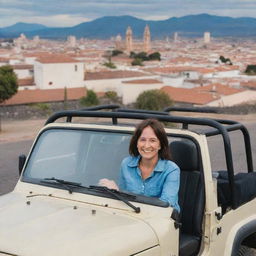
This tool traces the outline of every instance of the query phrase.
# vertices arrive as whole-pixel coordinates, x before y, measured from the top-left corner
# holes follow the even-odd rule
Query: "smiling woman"
[[[122,161],[120,171],[119,187],[112,181],[106,179],[100,180],[100,185],[115,189],[118,189],[152,197],[156,197],[163,201],[168,202],[170,206],[176,208],[179,212],[178,198],[180,170],[178,166],[174,162],[170,161],[171,158],[168,145],[168,140],[163,125],[158,121],[154,119],[148,119],[143,121],[138,125],[132,138],[131,138],[129,150],[130,156],[127,157]]]

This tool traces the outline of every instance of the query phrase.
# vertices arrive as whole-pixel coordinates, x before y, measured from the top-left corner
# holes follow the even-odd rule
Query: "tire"
[[[256,250],[248,247],[247,246],[243,246],[241,245],[238,252],[237,256],[256,256]]]

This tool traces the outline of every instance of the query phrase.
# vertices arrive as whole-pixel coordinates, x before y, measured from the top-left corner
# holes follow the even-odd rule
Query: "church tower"
[[[132,30],[130,26],[127,28],[126,35],[126,50],[129,54],[132,50],[133,52],[133,45]]]
[[[143,51],[147,53],[148,52],[151,50],[151,39],[149,27],[147,24],[144,31],[143,44]]]

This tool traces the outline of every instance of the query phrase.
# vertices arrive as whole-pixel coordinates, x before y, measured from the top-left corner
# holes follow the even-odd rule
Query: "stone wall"
[[[67,109],[68,110],[78,110],[86,107],[81,105],[78,100],[74,101],[67,101],[66,103],[62,102],[45,103],[41,103],[22,105],[18,105],[0,106],[0,115],[3,120],[14,120],[35,119],[46,118],[55,112]],[[215,108],[218,113],[227,114],[243,114],[256,113],[256,105],[246,104],[243,105],[230,107],[219,107]],[[119,104],[123,108],[133,108],[132,104],[126,106],[116,102],[111,102],[111,99],[101,98],[100,101],[100,105],[113,104]],[[185,105],[183,106],[190,107]],[[182,106],[184,105],[179,105]]]

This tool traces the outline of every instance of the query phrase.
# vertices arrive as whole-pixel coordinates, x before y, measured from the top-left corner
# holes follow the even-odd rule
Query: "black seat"
[[[182,225],[180,232],[180,237],[179,256],[187,256],[196,255],[200,248],[201,239],[202,235],[202,224],[203,216],[205,205],[205,199],[203,181],[202,173],[200,169],[201,164],[199,160],[199,155],[196,144],[189,140],[185,139],[178,141],[174,141],[170,143],[170,149],[172,156],[174,162],[179,166],[181,171],[180,178],[179,203],[181,209],[180,216],[180,220]]]

